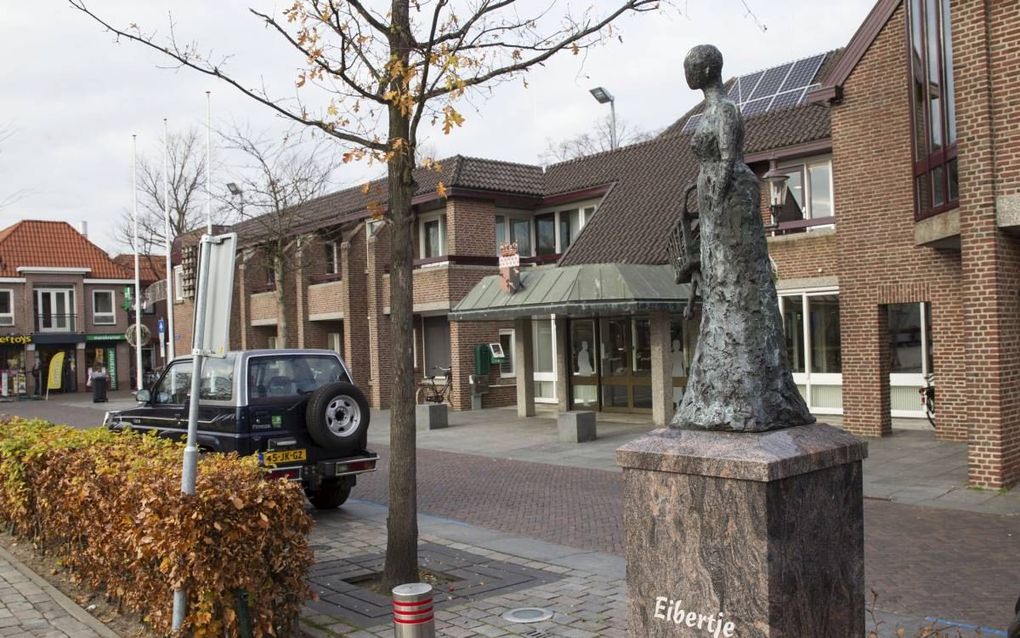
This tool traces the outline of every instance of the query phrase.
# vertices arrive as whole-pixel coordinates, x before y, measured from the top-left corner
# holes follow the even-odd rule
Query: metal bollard
[[[425,583],[413,583],[396,586],[392,590],[393,604],[394,638],[435,638],[435,627],[434,623],[432,586]]]

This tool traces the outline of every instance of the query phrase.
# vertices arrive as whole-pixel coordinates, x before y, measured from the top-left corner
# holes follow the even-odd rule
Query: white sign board
[[[194,336],[201,336],[201,342],[194,342],[192,347],[204,356],[223,358],[229,349],[229,331],[234,280],[237,237],[236,232],[217,236],[203,236],[200,246],[199,271],[198,275],[199,285],[196,292]],[[201,330],[198,322],[202,322]]]

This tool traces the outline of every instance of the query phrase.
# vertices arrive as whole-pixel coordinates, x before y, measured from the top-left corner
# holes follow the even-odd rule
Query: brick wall
[[[838,276],[837,246],[836,231],[829,229],[812,231],[768,238],[768,250],[776,265],[779,278],[784,280]]]
[[[496,209],[494,202],[469,199],[459,199],[447,201],[447,249],[449,254],[479,256],[495,255],[496,245],[494,220]]]
[[[323,314],[342,313],[343,300],[345,295],[344,286],[344,280],[324,283],[314,284],[307,286],[307,304],[308,316]]]
[[[832,109],[834,186],[839,275],[842,342],[844,426],[853,432],[873,436],[890,432],[889,365],[886,305],[931,301],[934,350],[934,368],[939,377],[939,437],[962,439],[966,432],[965,394],[963,386],[959,289],[960,269],[959,252],[914,246],[912,155],[905,15],[902,5],[883,29],[844,87],[844,103]]]
[[[1020,378],[1020,311],[1016,290],[1020,289],[1020,245],[997,229],[994,215],[998,197],[1016,194],[1020,186],[1020,162],[1016,144],[1020,137],[1015,92],[1020,86],[1017,72],[1020,53],[1015,45],[1020,24],[1020,10],[1016,3],[984,3],[974,1],[953,3],[960,191],[960,225],[963,256],[962,289],[967,357],[966,376],[969,404],[970,481],[975,484],[999,487],[1020,481],[1020,398],[1016,389]]]

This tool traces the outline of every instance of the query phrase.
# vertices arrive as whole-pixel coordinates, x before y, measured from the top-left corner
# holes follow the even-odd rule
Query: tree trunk
[[[386,551],[383,585],[387,590],[397,585],[418,581],[417,538],[416,436],[414,406],[413,336],[412,217],[411,201],[416,189],[413,175],[414,163],[413,149],[405,149],[395,153],[388,165],[388,191],[391,222],[390,310],[392,358],[394,373],[391,401],[389,496]],[[393,0],[390,42],[394,57],[406,63],[408,58],[409,27],[408,0]],[[396,105],[388,108],[390,142],[409,139],[410,120]]]
[[[277,254],[273,258],[273,273],[274,277],[275,293],[277,304],[277,340],[276,347],[281,349],[288,347],[288,325],[286,312],[285,299],[286,288],[285,283],[286,279],[284,270],[285,260]]]

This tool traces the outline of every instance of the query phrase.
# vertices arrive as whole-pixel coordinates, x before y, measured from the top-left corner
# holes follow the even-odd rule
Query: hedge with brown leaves
[[[169,633],[173,589],[181,585],[188,594],[189,612],[184,630],[198,636],[238,636],[235,591],[246,590],[250,597],[249,606],[256,636],[288,636],[294,630],[301,605],[312,595],[304,579],[313,559],[307,540],[311,525],[300,486],[291,482],[266,479],[252,458],[212,454],[200,460],[195,497],[182,497],[180,490],[182,445],[151,436],[111,432],[104,429],[78,430],[41,421],[14,418],[0,423],[0,515],[17,534],[56,556],[71,570],[72,577],[91,589],[104,591],[112,600],[138,613],[158,632]]]

